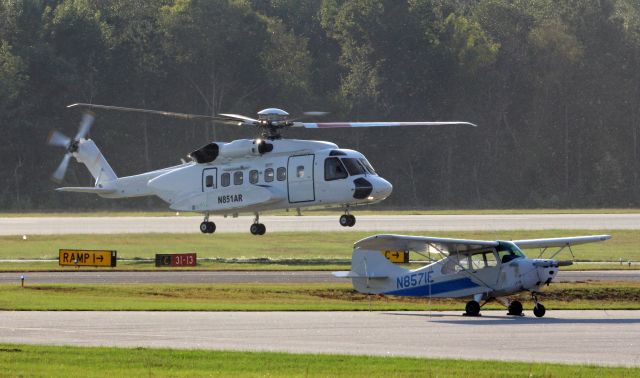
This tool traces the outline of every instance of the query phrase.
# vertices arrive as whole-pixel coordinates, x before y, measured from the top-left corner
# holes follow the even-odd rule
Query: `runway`
[[[20,283],[20,276],[25,276],[26,285],[39,284],[178,284],[216,284],[239,283],[292,283],[296,284],[317,283],[349,283],[351,280],[333,277],[331,272],[325,271],[146,271],[142,272],[120,271],[75,271],[49,272],[0,273],[0,284]],[[640,281],[640,270],[629,270],[625,271],[560,271],[554,282],[599,281]]]
[[[543,214],[465,215],[390,215],[358,216],[356,211],[357,223],[353,228],[338,225],[339,211],[333,216],[262,216],[259,220],[267,226],[267,232],[281,232],[320,231],[345,232],[353,230],[366,231],[468,231],[571,229],[598,230],[621,229],[640,229],[640,214]],[[0,218],[0,235],[96,234],[133,233],[199,233],[200,216],[177,216],[173,217],[10,217]],[[247,233],[254,218],[248,216],[235,218],[229,217],[213,216],[209,219],[217,224],[216,233]]]
[[[296,353],[322,353],[479,359],[640,366],[640,311],[557,311],[549,310],[544,318],[534,318],[528,310],[525,317],[507,317],[504,311],[484,312],[481,318],[460,317],[460,312],[143,312],[0,312],[0,343],[17,343],[92,346],[191,348],[218,350],[273,351]]]

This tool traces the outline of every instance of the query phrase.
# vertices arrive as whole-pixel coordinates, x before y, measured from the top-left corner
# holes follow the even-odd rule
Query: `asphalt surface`
[[[20,277],[24,275],[26,284],[134,284],[142,283],[149,284],[157,283],[178,284],[250,283],[322,283],[326,282],[343,283],[349,283],[347,279],[333,277],[329,271],[171,271],[151,271],[139,272],[117,271],[74,271],[63,272],[37,272],[15,273],[0,273],[0,284],[20,283]],[[640,281],[640,270],[631,271],[560,271],[554,282],[597,281]]]
[[[506,230],[584,229],[589,230],[630,229],[640,229],[640,214],[564,214],[480,215],[393,215],[359,216],[356,211],[357,223],[353,228],[340,226],[338,222],[339,211],[333,216],[268,216],[260,217],[260,221],[265,224],[268,232],[298,231],[325,231],[346,232],[352,230],[371,231],[455,231],[476,230],[481,231]],[[0,235],[94,234],[133,233],[199,233],[199,227],[202,217],[18,217],[0,218]],[[216,233],[248,232],[254,217],[225,218],[213,216],[209,219],[217,224]]]
[[[507,317],[504,311],[484,312],[481,318],[462,317],[459,312],[97,312],[45,312],[0,312],[0,343],[16,343],[92,346],[191,348],[219,350],[274,351],[297,353],[325,353],[505,360],[640,366],[640,311],[547,311],[545,318],[534,318],[528,309],[525,317]]]

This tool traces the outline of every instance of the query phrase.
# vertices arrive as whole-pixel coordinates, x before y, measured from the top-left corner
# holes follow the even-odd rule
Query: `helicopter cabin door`
[[[288,170],[287,178],[289,203],[310,202],[315,200],[314,179],[314,171],[313,173],[315,155],[311,154],[307,155],[291,156],[288,160]]]

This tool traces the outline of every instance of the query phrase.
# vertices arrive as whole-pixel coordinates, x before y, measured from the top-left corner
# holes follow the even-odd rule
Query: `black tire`
[[[345,215],[340,216],[339,221],[340,225],[344,227],[345,227],[349,226],[350,220],[349,216],[345,214]]]
[[[354,215],[348,215],[349,223],[348,222],[348,227],[353,227],[356,223],[356,219]]]
[[[208,233],[208,227],[209,229],[208,222],[202,222],[199,227],[201,232],[204,233]]]
[[[508,315],[522,315],[523,307],[522,303],[518,301],[515,300],[511,302],[510,303],[508,307]]]
[[[542,317],[545,315],[546,311],[545,307],[542,304],[538,303],[534,306],[533,311],[535,316],[538,317]]]
[[[216,230],[216,226],[214,222],[208,222],[208,227],[207,232],[211,234],[215,232]]]
[[[471,316],[479,316],[480,310],[480,304],[473,300],[468,302],[467,303],[465,308],[466,312],[466,314],[464,315]]]
[[[250,226],[250,230],[251,234],[255,235],[259,235],[259,233],[260,229],[259,224],[255,223]]]
[[[259,225],[258,235],[264,235],[266,232],[266,226],[263,224],[259,224],[258,227]]]

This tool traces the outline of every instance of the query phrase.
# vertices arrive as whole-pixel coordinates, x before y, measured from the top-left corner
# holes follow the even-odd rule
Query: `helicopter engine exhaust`
[[[251,140],[238,140],[228,143],[212,142],[189,154],[198,164],[210,163],[219,158],[229,158],[229,159],[246,157],[251,156],[258,156],[273,151],[273,144],[261,139]]]

